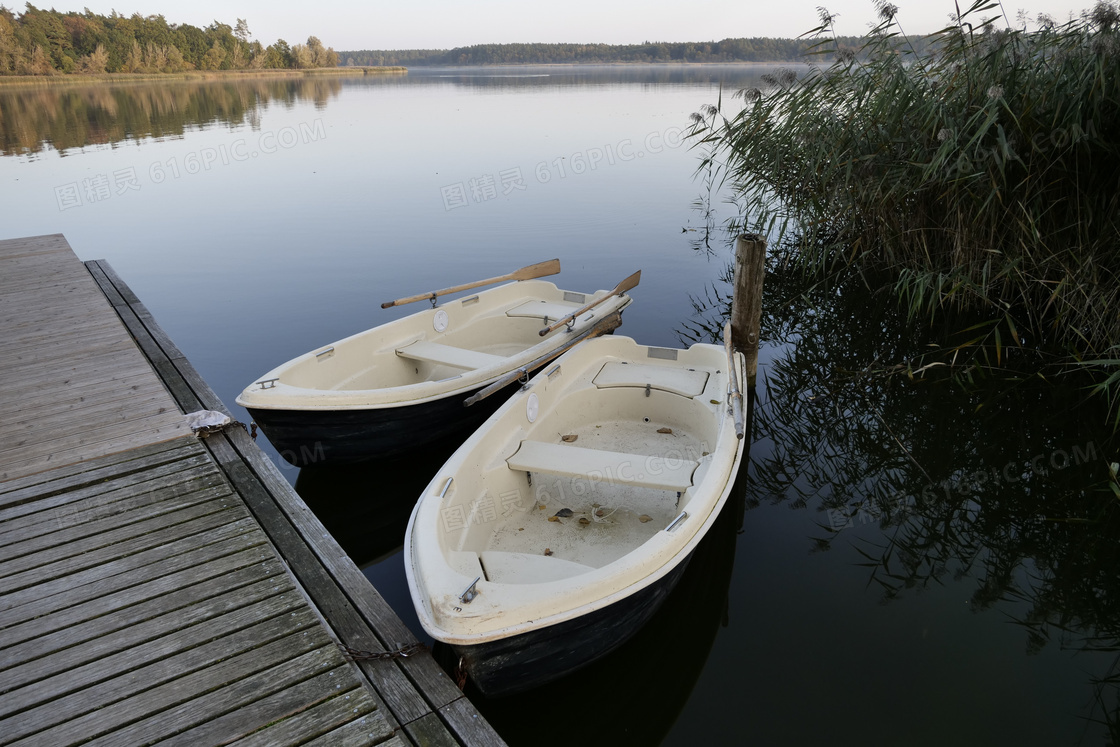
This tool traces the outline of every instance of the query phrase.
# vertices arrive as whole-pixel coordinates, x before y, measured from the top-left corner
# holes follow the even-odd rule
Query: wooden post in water
[[[737,237],[734,276],[734,288],[731,319],[732,325],[732,343],[735,349],[743,353],[746,362],[748,388],[753,390],[756,382],[763,288],[767,242],[762,236],[746,233]]]

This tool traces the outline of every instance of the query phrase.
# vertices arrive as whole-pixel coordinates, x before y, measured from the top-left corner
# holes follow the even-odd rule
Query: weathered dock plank
[[[184,593],[197,585],[212,594],[211,582],[231,584],[230,588],[236,588],[234,581],[218,581],[225,575],[241,580],[243,572],[248,579],[269,579],[279,573],[287,573],[286,567],[277,559],[268,557],[263,551],[247,551],[219,557],[208,562],[196,563],[176,572],[171,572],[122,589],[86,599],[69,600],[72,604],[53,610],[32,609],[30,614],[20,610],[9,617],[13,620],[2,632],[6,646],[48,635],[55,631],[128,608],[142,609],[145,603],[150,602],[155,605],[155,610],[177,608],[178,594]],[[246,529],[233,526],[232,530],[241,533]],[[140,619],[147,619],[152,614],[145,614]]]
[[[19,593],[0,596],[0,670],[0,744],[72,744],[99,734],[108,743],[124,744],[202,728],[198,735],[222,743],[252,733],[274,719],[279,702],[288,712],[312,706],[334,695],[337,688],[317,688],[307,684],[320,670],[303,668],[322,659],[347,692],[366,693],[365,719],[372,712],[380,723],[376,734],[387,737],[394,727],[382,715],[374,694],[366,692],[354,666],[344,661],[327,633],[257,525],[240,504],[231,508],[242,518],[234,525],[225,524],[205,539],[217,540],[200,548],[183,540],[121,557],[32,589],[37,600],[18,599]],[[237,524],[239,532],[222,539],[224,530]],[[200,550],[210,549],[211,559],[204,563]],[[206,565],[222,565],[207,577]],[[178,567],[178,577],[162,573]],[[50,492],[51,480],[39,483]]]
[[[224,661],[200,671],[147,690],[34,735],[31,741],[20,740],[12,744],[115,744],[148,744],[223,715],[239,705],[276,692],[307,677],[307,672],[332,671],[325,669],[328,665],[342,663],[333,647],[322,646],[306,651],[302,636],[297,635]],[[292,648],[300,653],[292,659]]]
[[[239,723],[276,723],[295,722],[302,734],[299,742],[289,739],[288,743],[302,743],[313,723],[301,718],[292,718],[322,704],[339,703],[348,708],[346,726],[352,726],[365,735],[364,744],[376,743],[392,737],[393,731],[383,719],[370,719],[361,723],[354,716],[356,712],[361,717],[376,710],[376,706],[366,692],[357,687],[344,693],[336,683],[335,672],[329,672],[314,679],[306,681],[244,706],[226,715],[161,742],[164,747],[194,747],[200,744],[214,744],[216,736],[228,734]]]
[[[60,725],[109,704],[118,702],[136,694],[178,679],[219,661],[240,655],[248,651],[270,645],[285,646],[305,640],[300,630],[298,639],[292,639],[293,627],[288,619],[272,618],[212,640],[194,648],[137,668],[98,683],[96,701],[83,691],[56,698],[21,713],[18,721],[11,722],[4,738],[14,740]]]
[[[8,464],[17,465],[24,470],[42,471],[57,465],[83,460],[90,454],[112,453],[157,440],[169,440],[183,435],[182,415],[176,414],[174,420],[169,420],[165,411],[122,414],[111,422],[102,421],[78,431],[67,429],[53,438],[45,438],[40,431],[11,437],[8,444],[0,444],[0,458]],[[8,474],[20,474],[16,471]]]
[[[117,491],[113,490],[105,480],[99,480],[91,483],[86,482],[80,487],[75,487],[29,503],[19,503],[0,510],[0,523],[24,517],[38,521],[48,521],[57,516],[63,516],[82,511],[101,502],[111,502],[117,498]],[[146,491],[158,487],[158,482],[180,473],[206,465],[209,460],[205,453],[200,453],[181,459],[176,453],[159,460],[154,459],[146,469],[119,478],[114,482],[123,496],[127,489]]]
[[[251,568],[217,578],[214,583],[224,590],[216,596],[212,584],[196,584],[179,591],[173,597],[162,597],[68,625],[47,634],[37,635],[0,651],[0,671],[48,655],[127,629],[144,624],[160,616],[185,611],[190,615],[192,606],[210,601],[214,615],[218,614],[224,605],[236,600],[243,606],[249,606],[270,597],[289,592],[294,589],[281,566],[275,564],[273,574],[262,578],[258,568]]]
[[[455,747],[460,743],[447,728],[443,720],[434,712],[424,717],[405,725],[404,728],[410,740],[415,744],[421,747]]]
[[[180,450],[190,440],[182,439],[168,442],[159,442],[123,453],[57,468],[46,473],[40,473],[0,482],[0,506],[12,506],[62,495],[91,485],[101,485],[111,478],[141,472],[151,467],[169,463],[182,458]]]
[[[300,747],[364,747],[373,743],[374,733],[367,721],[367,716],[344,725],[333,731],[307,743]],[[382,743],[386,747],[407,747],[407,743],[398,735]]]
[[[264,728],[233,743],[233,747],[273,747],[277,745],[301,744],[310,734],[314,737],[324,736],[352,722],[373,737],[382,728],[374,721],[365,722],[362,718],[354,719],[355,715],[362,717],[374,711],[374,704],[367,699],[341,695],[317,704],[299,713],[300,718],[278,718]]]
[[[342,641],[353,648],[374,651],[391,651],[416,641],[413,635],[338,545],[278,471],[241,428],[234,428],[205,440],[208,447],[319,608],[331,610],[330,623]],[[405,728],[423,719],[429,744],[505,744],[429,654],[395,660],[393,669],[381,662],[360,662],[360,666],[395,717]],[[178,348],[174,346],[139,299],[104,261],[87,262],[98,282],[110,286],[105,295],[120,299],[116,310],[184,411],[207,409],[230,413]],[[426,718],[435,713],[438,723]]]
[[[86,549],[81,543],[59,546],[35,555],[22,557],[0,566],[0,593],[15,591],[48,581],[74,575],[80,572],[178,541],[201,536],[242,519],[248,518],[248,513],[239,505],[227,511],[223,505],[216,510],[208,503],[188,509],[182,521],[142,534],[134,536],[128,531],[131,527],[99,536],[97,543]],[[105,545],[105,537],[122,536],[123,538]],[[236,531],[246,532],[252,528],[250,524],[243,524]]]
[[[192,464],[185,465],[181,462],[164,469],[155,469],[147,474],[128,479],[131,484],[123,484],[117,489],[109,491],[83,490],[83,499],[66,501],[39,511],[31,511],[33,506],[19,506],[0,519],[0,545],[19,542],[70,527],[74,527],[155,503],[167,497],[221,486],[227,488],[219,493],[228,494],[228,488],[220,476],[213,473],[200,454]]]
[[[133,344],[127,330],[115,314],[96,282],[78,261],[61,235],[55,235],[0,242],[4,284],[0,294],[0,328],[7,353],[0,364],[6,385],[0,389],[0,480],[6,480],[163,440],[170,440],[189,433],[173,400],[168,396],[149,399],[142,405],[117,397],[114,389],[85,390],[90,383],[150,372],[151,367]],[[56,421],[40,422],[39,415],[56,415],[65,404],[79,406],[65,428]],[[54,399],[23,401],[29,386],[40,392],[52,389]],[[106,397],[116,405],[107,410],[90,406],[99,397]]]
[[[0,599],[0,627],[32,619],[92,598],[103,597],[148,581],[159,575],[176,573],[210,561],[236,555],[232,563],[248,564],[267,560],[271,555],[265,539],[250,532],[229,529],[227,525],[207,534],[204,541],[194,537],[188,538],[62,578],[4,594]]]
[[[500,745],[504,743],[427,655],[357,664],[344,658],[337,644],[379,651],[414,642],[411,635],[242,429],[234,429],[201,441],[188,432],[183,412],[226,408],[108,264],[79,262],[61,235],[0,241],[0,376],[0,575],[0,745],[135,744]]]
[[[204,503],[206,512],[221,511],[232,506],[230,502],[221,500],[230,496],[228,488],[184,493],[178,485],[173,487],[128,501],[116,502],[117,506],[124,504],[128,510],[119,510],[113,506],[92,509],[85,518],[95,520],[72,522],[59,520],[53,532],[49,526],[38,526],[31,537],[22,541],[12,541],[0,547],[0,560],[5,561],[24,557],[59,547],[65,552],[76,543],[80,551],[96,549],[127,537],[141,535],[175,523],[195,518],[189,509]]]
[[[122,629],[116,634],[92,640],[83,645],[62,649],[47,657],[25,662],[4,671],[4,709],[15,712],[48,696],[54,698],[98,682],[109,672],[126,671],[130,668],[156,661],[228,633],[248,626],[259,620],[290,615],[293,633],[315,623],[315,617],[305,605],[298,591],[294,590],[244,606],[237,595],[222,595],[199,603],[189,608],[164,615]],[[330,642],[324,637],[321,646]]]

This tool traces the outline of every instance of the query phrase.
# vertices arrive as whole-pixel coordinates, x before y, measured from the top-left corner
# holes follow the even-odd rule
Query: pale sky
[[[87,8],[106,15],[115,8],[120,14],[162,14],[170,23],[187,23],[202,27],[217,20],[234,26],[237,18],[247,19],[252,36],[267,45],[282,37],[292,45],[314,35],[336,50],[446,48],[484,43],[561,42],[627,44],[648,41],[709,41],[732,37],[795,37],[818,25],[818,5],[837,15],[838,33],[856,35],[866,30],[876,17],[873,0],[634,0],[322,0],[312,3],[305,0],[198,0],[189,4],[164,0],[83,0],[69,4],[55,0],[53,7],[64,10]],[[893,0],[900,10],[898,19],[907,34],[929,33],[945,26],[955,7],[952,0]],[[1005,0],[1003,7],[1013,20],[1021,7],[1033,18],[1044,12],[1061,21],[1092,6],[1096,0]],[[22,12],[22,2],[7,0],[10,7]],[[960,0],[963,11],[971,0]]]

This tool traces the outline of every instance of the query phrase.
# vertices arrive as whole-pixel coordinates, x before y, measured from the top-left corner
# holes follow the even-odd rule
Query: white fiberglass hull
[[[418,501],[406,533],[406,574],[421,624],[431,636],[456,648],[484,693],[489,679],[501,680],[501,667],[516,667],[518,652],[555,644],[559,651],[584,651],[567,662],[577,666],[600,654],[580,620],[606,615],[594,629],[609,628],[612,608],[632,621],[648,617],[644,595],[657,603],[715,519],[730,490],[743,451],[728,406],[727,357],[722,348],[700,344],[686,350],[648,348],[619,336],[589,341],[566,353],[502,406],[447,462]],[[578,642],[549,641],[572,630],[584,630]],[[599,648],[617,645],[624,637],[608,633]]]
[[[400,318],[298,357],[268,372],[241,393],[236,402],[247,408],[273,444],[287,460],[300,465],[320,461],[343,462],[389,456],[454,433],[485,418],[501,401],[500,395],[485,404],[464,409],[462,400],[483,388],[564,348],[580,336],[617,325],[617,315],[632,301],[626,294],[615,296],[577,318],[573,325],[540,337],[539,329],[607,294],[608,290],[589,294],[563,291],[547,281],[532,280],[512,283]]]

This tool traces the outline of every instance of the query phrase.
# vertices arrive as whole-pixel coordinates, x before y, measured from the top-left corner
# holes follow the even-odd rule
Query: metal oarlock
[[[475,579],[460,596],[459,599],[464,604],[468,604],[476,597],[478,593],[475,585],[481,580],[481,575]]]
[[[679,515],[666,527],[665,531],[668,532],[672,531],[675,527],[689,516],[687,510]]]

